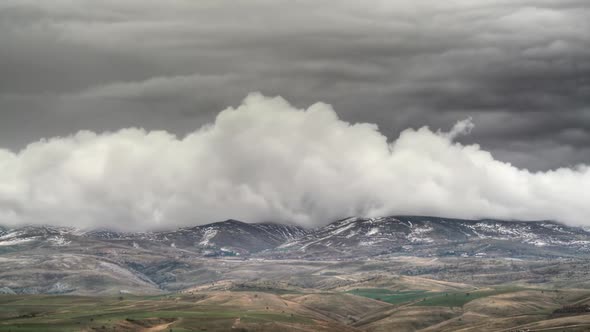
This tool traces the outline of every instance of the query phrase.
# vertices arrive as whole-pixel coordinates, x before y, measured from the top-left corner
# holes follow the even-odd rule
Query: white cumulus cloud
[[[201,224],[231,218],[249,221],[291,222],[306,226],[322,225],[338,218],[354,215],[375,216],[398,214],[434,215],[471,218],[486,217],[517,219],[553,219],[573,224],[589,224],[590,208],[585,195],[590,185],[590,170],[586,165],[533,173],[500,161],[476,145],[463,145],[453,141],[457,135],[468,134],[474,126],[470,120],[459,121],[449,132],[424,128],[404,130],[395,140],[388,140],[374,124],[362,123],[353,124],[342,121],[329,104],[317,103],[306,109],[297,109],[280,97],[271,98],[251,93],[238,108],[229,108],[219,113],[215,121],[182,138],[164,131],[147,131],[134,128],[98,134],[84,130],[68,137],[56,137],[31,144],[17,153],[0,149],[0,224],[16,225],[34,223],[141,230]]]

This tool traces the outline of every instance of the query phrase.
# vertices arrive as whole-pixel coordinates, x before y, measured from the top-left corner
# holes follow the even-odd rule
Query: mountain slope
[[[136,247],[149,248],[164,246],[201,252],[211,255],[219,253],[243,255],[274,248],[287,241],[296,239],[307,234],[306,230],[298,226],[265,223],[251,224],[235,220],[227,220],[221,222],[169,231],[145,233],[121,233],[104,230],[86,233],[85,237],[103,241],[121,243]]]
[[[377,218],[347,218],[313,230],[307,230],[297,226],[266,223],[250,224],[235,220],[228,220],[200,226],[182,228],[172,231],[136,233],[117,232],[108,230],[81,231],[74,228],[45,226],[27,226],[16,229],[4,229],[0,231],[0,252],[9,252],[19,250],[50,248],[64,252],[72,248],[88,247],[92,243],[107,250],[109,245],[158,252],[183,252],[189,255],[216,256],[245,256],[261,253],[265,255],[316,258],[370,256],[385,254],[399,254],[437,256],[460,256],[491,255],[507,257],[524,256],[549,256],[572,255],[590,252],[590,232],[583,229],[548,221],[527,222],[499,220],[470,220],[447,218],[412,216],[392,216]]]
[[[297,239],[288,242],[280,246],[281,250],[305,256],[331,255],[346,256],[368,256],[387,253],[404,253],[434,255],[452,254],[465,256],[489,253],[509,256],[528,251],[534,250],[543,255],[548,251],[554,251],[567,253],[590,252],[590,233],[581,228],[567,226],[549,221],[528,222],[493,220],[468,220],[447,218],[408,216],[394,216],[378,218],[348,218],[335,222]]]

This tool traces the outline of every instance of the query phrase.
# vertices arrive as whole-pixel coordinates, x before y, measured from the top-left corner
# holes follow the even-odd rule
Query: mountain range
[[[392,216],[377,218],[348,218],[314,229],[306,229],[298,226],[267,223],[255,224],[232,220],[168,231],[150,232],[119,232],[111,230],[85,230],[69,227],[42,226],[0,227],[0,293],[64,293],[95,294],[124,292],[149,293],[184,289],[221,280],[250,280],[258,278],[283,278],[287,270],[264,274],[265,271],[246,270],[232,276],[231,261],[267,262],[256,267],[270,270],[270,266],[293,262],[286,265],[296,273],[299,260],[313,266],[312,262],[376,260],[386,261],[394,257],[413,257],[480,260],[503,259],[523,260],[566,259],[585,257],[590,253],[590,232],[585,229],[548,221],[469,220],[459,219],[417,216]],[[313,270],[308,270],[306,278],[315,279]]]
[[[91,230],[81,230],[73,227],[39,226],[26,226],[18,228],[0,227],[0,253],[34,249],[51,248],[65,251],[72,247],[100,244],[148,250],[176,250],[187,253],[209,256],[266,256],[270,255],[295,257],[352,257],[391,254],[417,254],[430,256],[449,255],[467,256],[481,254],[501,256],[536,255],[545,255],[552,252],[559,255],[573,255],[590,251],[590,232],[584,228],[568,226],[557,222],[543,221],[472,220],[418,216],[392,216],[376,218],[364,218],[354,217],[343,219],[315,229],[306,229],[299,226],[268,223],[247,223],[232,219],[199,226],[181,228],[171,231],[147,232],[119,232],[105,229]]]

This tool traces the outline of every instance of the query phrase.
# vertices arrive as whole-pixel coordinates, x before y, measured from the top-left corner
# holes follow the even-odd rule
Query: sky
[[[0,224],[38,223],[118,227],[137,230],[198,224],[230,218],[252,221],[282,221],[314,227],[348,215],[433,214],[446,216],[560,220],[572,224],[589,224],[590,211],[583,200],[583,189],[589,187],[590,139],[590,4],[587,0],[378,1],[186,0],[69,1],[7,0],[0,1]]]

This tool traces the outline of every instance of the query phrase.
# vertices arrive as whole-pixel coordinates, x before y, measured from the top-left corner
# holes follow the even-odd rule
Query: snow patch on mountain
[[[9,246],[16,245],[33,241],[38,237],[32,237],[30,238],[12,238],[4,240],[0,240],[0,246]]]
[[[412,224],[411,228],[411,232],[408,236],[408,239],[413,243],[433,243],[434,241],[433,239],[424,235],[433,231],[433,228],[429,226],[425,226],[419,227],[421,226],[414,227]]]
[[[48,239],[48,241],[52,243],[53,246],[58,246],[58,247],[62,246],[66,246],[70,245],[71,241],[67,240],[65,237],[61,236],[55,236]]]
[[[202,246],[207,246],[210,244],[210,240],[217,235],[218,230],[211,228],[206,228],[204,231],[203,237],[201,241],[198,243]]]
[[[367,235],[370,236],[378,234],[380,231],[381,230],[377,227],[375,227],[373,228],[367,232]]]

